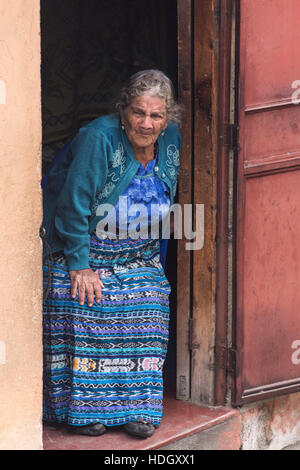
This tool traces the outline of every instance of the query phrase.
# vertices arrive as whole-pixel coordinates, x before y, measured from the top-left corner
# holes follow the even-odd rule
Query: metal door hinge
[[[237,359],[237,351],[233,348],[228,348],[227,353],[227,370],[231,375],[236,373]]]
[[[236,363],[237,351],[233,348],[229,348],[225,346],[217,346],[215,351],[215,360],[217,367],[218,367],[227,371],[227,373],[232,374],[230,375],[235,374],[236,368]]]

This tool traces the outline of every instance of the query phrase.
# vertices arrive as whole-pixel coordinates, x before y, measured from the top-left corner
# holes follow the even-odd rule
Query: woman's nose
[[[152,127],[152,120],[150,116],[144,116],[143,120],[141,124],[143,128],[147,129],[151,129]]]

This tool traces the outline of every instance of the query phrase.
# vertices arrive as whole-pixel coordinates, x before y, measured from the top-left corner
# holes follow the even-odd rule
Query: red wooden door
[[[235,347],[237,354],[234,403],[238,404],[278,394],[300,390],[300,106],[297,102],[300,79],[300,57],[299,53],[300,35],[299,21],[300,15],[300,0],[240,0],[239,74],[239,148],[237,160],[236,223],[236,272]]]

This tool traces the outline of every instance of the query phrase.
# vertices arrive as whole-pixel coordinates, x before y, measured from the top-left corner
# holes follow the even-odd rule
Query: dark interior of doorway
[[[164,71],[172,80],[176,91],[177,87],[177,0],[74,0],[41,0],[42,96],[42,111],[43,133],[42,162],[43,175],[56,154],[76,133],[81,126],[93,119],[113,111],[113,103],[117,93],[124,82],[131,74],[139,70],[154,68]],[[170,239],[166,265],[166,273],[172,288],[170,299],[170,337],[164,377],[166,387],[169,393],[175,395],[176,371],[176,298],[177,246],[176,241]]]

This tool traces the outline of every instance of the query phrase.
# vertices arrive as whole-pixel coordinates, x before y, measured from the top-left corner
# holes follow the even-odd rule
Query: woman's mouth
[[[138,135],[140,135],[144,137],[147,137],[152,136],[152,132],[150,133],[142,132],[138,132]]]

